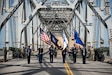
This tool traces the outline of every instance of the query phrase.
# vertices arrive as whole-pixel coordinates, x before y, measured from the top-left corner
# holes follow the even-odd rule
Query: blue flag
[[[81,40],[79,36],[79,35],[75,29],[74,34],[74,39],[77,41],[75,42],[81,45],[84,46],[84,44]]]
[[[50,31],[50,37],[52,42],[57,46],[58,46],[58,40]]]

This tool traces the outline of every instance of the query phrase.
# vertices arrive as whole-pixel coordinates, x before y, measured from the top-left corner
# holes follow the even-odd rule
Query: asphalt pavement
[[[7,62],[1,62],[0,65],[0,75],[112,75],[112,65],[110,64],[97,61],[88,61],[87,59],[86,64],[82,64],[82,60],[81,58],[77,58],[77,62],[75,63],[73,63],[71,59],[70,59],[68,55],[67,58],[66,63],[62,63],[62,58],[59,50],[57,58],[54,58],[54,63],[50,63],[49,56],[49,55],[47,52],[44,56],[43,63],[39,63],[38,58],[37,56],[32,56],[31,59],[31,63],[29,64],[27,64],[27,59],[14,59],[10,60]]]

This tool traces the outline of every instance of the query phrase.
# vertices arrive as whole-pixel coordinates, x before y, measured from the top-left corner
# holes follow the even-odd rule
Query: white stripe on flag
[[[63,49],[65,49],[67,47],[68,43],[68,41],[65,34],[63,32],[63,45],[64,43]]]
[[[50,45],[51,43],[51,42],[48,36],[45,32],[42,32],[40,35],[41,40]]]

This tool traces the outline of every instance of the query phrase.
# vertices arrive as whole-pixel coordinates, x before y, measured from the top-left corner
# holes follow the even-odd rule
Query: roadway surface
[[[7,62],[1,62],[0,65],[0,75],[112,75],[112,65],[110,64],[100,62],[96,61],[85,61],[87,62],[86,64],[82,64],[82,60],[81,58],[77,58],[77,62],[75,64],[69,59],[71,58],[67,58],[66,63],[62,63],[62,58],[60,54],[60,52],[58,52],[58,54],[57,58],[54,58],[54,63],[50,63],[49,60],[49,54],[45,54],[44,56],[43,63],[40,64],[38,61],[37,57],[36,56],[32,56],[31,59],[31,64],[27,64],[27,60],[25,59],[14,59]]]

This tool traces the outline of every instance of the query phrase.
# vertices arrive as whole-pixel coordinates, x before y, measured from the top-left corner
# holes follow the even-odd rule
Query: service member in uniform
[[[62,52],[63,63],[65,63],[67,51],[67,48],[65,48]]]
[[[86,48],[84,48],[86,47],[82,48],[82,58],[83,64],[86,64]]]
[[[57,55],[57,48],[55,46],[54,52],[54,56],[56,59]]]
[[[72,46],[72,52],[73,58],[73,62],[76,63],[76,59],[77,53],[77,49],[75,45],[75,43],[73,48]]]
[[[30,47],[29,45],[26,52],[27,56],[27,61],[29,65],[30,63],[31,51]]]
[[[53,45],[51,45],[51,47],[49,49],[50,61],[52,64],[53,62],[53,61],[54,49]]]
[[[39,63],[42,63],[43,57],[43,48],[39,48],[39,55],[38,53],[39,57]]]

